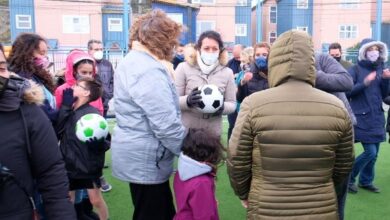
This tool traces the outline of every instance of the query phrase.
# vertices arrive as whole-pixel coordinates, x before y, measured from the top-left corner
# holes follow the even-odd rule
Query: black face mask
[[[340,62],[341,58],[341,56],[339,57],[332,57],[339,62]]]
[[[0,76],[0,97],[1,97],[6,89],[7,89],[9,80],[10,79]]]

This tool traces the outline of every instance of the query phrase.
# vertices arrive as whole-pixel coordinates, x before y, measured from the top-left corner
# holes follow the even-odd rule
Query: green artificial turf
[[[348,194],[345,212],[345,220],[375,220],[390,219],[390,187],[386,184],[390,182],[390,155],[390,145],[386,142],[381,145],[379,155],[376,166],[376,173],[375,184],[381,189],[381,193],[377,194],[360,189],[357,194]],[[128,184],[114,178],[111,174],[111,166],[107,169],[104,169],[105,177],[110,184],[114,187],[110,192],[104,193],[104,197],[109,208],[110,216],[110,220],[123,220],[132,219],[133,208]],[[217,199],[219,203],[219,214],[221,220],[238,220],[245,219],[245,210],[241,205],[239,200],[234,194],[230,186],[225,166],[221,166],[218,171],[217,184]],[[222,138],[223,143],[226,144],[227,125],[227,121],[224,119],[224,132]],[[362,152],[362,148],[360,144],[355,144],[355,154],[358,155]],[[111,155],[109,150],[106,157],[107,163],[111,164]],[[112,128],[114,122],[110,121],[110,127]]]

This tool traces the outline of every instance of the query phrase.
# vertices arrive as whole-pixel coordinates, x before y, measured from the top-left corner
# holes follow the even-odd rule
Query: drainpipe
[[[124,51],[126,54],[128,50],[129,38],[129,13],[130,9],[129,4],[129,0],[123,0],[123,21],[124,19],[123,26],[124,26],[123,31],[125,45],[124,50]]]
[[[379,41],[381,40],[381,31],[382,15],[382,0],[378,0],[377,3],[377,9],[376,24],[375,33],[376,31],[375,37],[376,35],[376,40]]]
[[[257,30],[256,43],[258,43],[262,41],[262,10],[263,0],[258,0],[257,4],[256,9]]]

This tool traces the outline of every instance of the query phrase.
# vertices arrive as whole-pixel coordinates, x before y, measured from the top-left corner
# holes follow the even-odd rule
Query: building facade
[[[96,39],[101,40],[106,48],[119,49],[127,50],[126,40],[129,36],[124,25],[123,0],[108,0],[103,2],[100,0],[78,1],[29,0],[9,0],[9,12],[10,37],[12,42],[20,32],[32,32],[37,33],[43,36],[48,40],[49,46],[53,49],[62,48],[85,47],[89,39]],[[156,0],[150,3],[150,9],[155,8],[159,8],[165,11],[171,18],[187,27],[180,40],[184,44],[194,41],[196,36],[196,16],[198,12],[198,8],[191,4],[165,0]],[[131,24],[132,16],[136,13],[130,14],[129,24]],[[137,12],[138,8],[132,11]]]

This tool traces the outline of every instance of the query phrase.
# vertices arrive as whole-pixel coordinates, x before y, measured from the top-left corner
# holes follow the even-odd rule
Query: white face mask
[[[369,61],[374,62],[378,60],[379,56],[379,51],[375,51],[375,50],[373,51],[367,51],[366,56]]]
[[[209,66],[214,64],[218,61],[219,55],[219,53],[210,53],[202,51],[201,52],[201,58],[204,63],[204,64],[209,65]]]
[[[97,51],[93,53],[93,56],[95,60],[101,60],[103,57],[103,51]]]

